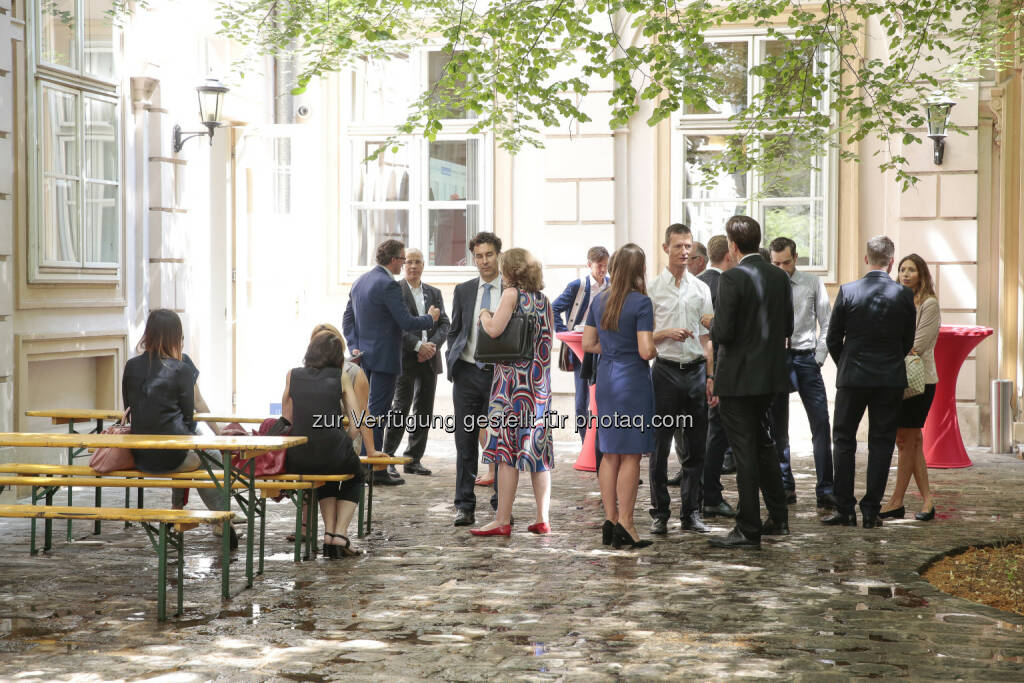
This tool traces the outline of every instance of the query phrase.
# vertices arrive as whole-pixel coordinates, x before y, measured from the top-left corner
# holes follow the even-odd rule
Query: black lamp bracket
[[[209,136],[211,147],[213,142],[213,136],[214,130],[221,124],[212,122],[203,124],[208,127],[206,131],[182,131],[181,126],[176,124],[173,128],[173,149],[174,153],[179,153],[186,141],[192,138],[202,136]]]

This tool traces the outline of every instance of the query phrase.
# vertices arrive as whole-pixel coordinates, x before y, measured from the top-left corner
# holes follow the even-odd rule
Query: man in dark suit
[[[597,245],[587,251],[587,261],[590,272],[588,276],[571,281],[562,293],[552,304],[556,332],[570,331],[582,326],[594,297],[608,286],[610,280],[607,275],[609,254],[606,248]],[[585,424],[581,417],[588,415],[589,384],[581,375],[583,363],[575,358],[573,354],[566,349],[568,356],[567,360],[572,367],[575,383],[575,400],[576,430],[582,440],[585,436]],[[563,314],[566,314],[566,322],[563,322]]]
[[[402,332],[430,329],[440,316],[440,310],[434,305],[422,316],[413,317],[403,299],[401,287],[394,278],[400,271],[405,261],[405,246],[399,240],[387,240],[378,246],[376,253],[377,266],[357,279],[352,286],[343,319],[343,331],[348,345],[367,377],[370,386],[368,408],[375,421],[373,428],[374,446],[379,452],[382,448],[386,414],[392,403],[397,378],[401,370],[402,354]],[[397,474],[383,470],[374,473],[374,482],[384,484],[404,483]]]
[[[720,415],[736,460],[739,500],[735,527],[726,537],[711,539],[711,544],[720,547],[759,547],[761,535],[784,535],[789,533],[788,511],[782,486],[779,461],[769,431],[767,411],[775,394],[789,387],[786,341],[793,331],[793,306],[791,288],[787,275],[763,259],[758,252],[762,232],[756,220],[746,216],[732,216],[726,226],[729,253],[735,266],[720,275],[717,306],[711,332],[712,340],[719,345],[714,390],[720,398]],[[763,493],[769,517],[762,525],[760,514],[759,490]]]
[[[478,320],[481,309],[493,310],[497,308],[502,289],[498,263],[502,240],[492,233],[480,232],[468,244],[480,276],[456,285],[453,299],[451,324],[448,334],[447,370],[449,380],[453,382],[453,398],[456,433],[455,440],[457,454],[455,504],[457,512],[454,526],[469,526],[475,524],[475,511],[476,499],[474,489],[479,455],[478,428],[475,421],[479,416],[486,416],[493,376],[493,366],[475,363],[474,356],[478,332]]]
[[[446,341],[450,325],[440,290],[421,281],[424,265],[422,251],[410,248],[406,252],[405,277],[400,282],[404,300],[411,315],[418,316],[433,307],[440,309],[440,318],[430,329],[416,332],[403,332],[402,373],[398,380],[391,412],[393,418],[387,426],[384,441],[384,451],[394,457],[406,430],[409,434],[408,443],[404,456],[412,458],[412,462],[403,467],[406,474],[430,475],[431,471],[421,464],[433,416],[437,377],[442,371],[442,357],[439,350]],[[402,425],[412,407],[412,424],[403,429]]]
[[[708,415],[708,425],[703,476],[703,511],[705,517],[721,516],[731,518],[736,516],[736,511],[723,497],[721,479],[724,458],[729,449],[729,443],[722,425],[720,414],[720,405],[709,406]],[[708,242],[707,248],[710,265],[698,275],[711,291],[713,308],[717,311],[719,280],[723,272],[730,267],[727,239],[724,235],[715,235]],[[713,352],[717,360],[718,345],[713,342]]]
[[[883,525],[878,515],[885,489],[897,432],[902,395],[907,383],[904,358],[914,345],[916,310],[912,291],[891,279],[889,275],[894,261],[894,244],[887,236],[877,236],[868,241],[865,261],[869,269],[863,278],[841,286],[832,311],[826,341],[828,351],[837,365],[837,389],[833,422],[833,448],[837,512],[822,520],[827,525],[856,526],[854,486],[856,433],[866,408],[869,419],[867,482],[866,491],[859,504],[864,528],[874,528]]]

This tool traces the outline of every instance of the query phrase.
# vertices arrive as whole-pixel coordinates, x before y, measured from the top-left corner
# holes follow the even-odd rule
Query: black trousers
[[[768,411],[773,399],[772,393],[764,395],[720,397],[720,415],[736,462],[738,498],[736,527],[748,538],[759,540],[761,535],[761,525],[759,491],[763,494],[766,506],[771,517],[778,522],[788,522],[788,510],[782,485],[779,461],[773,440],[770,435]]]
[[[885,387],[858,388],[837,388],[833,426],[833,454],[835,466],[835,495],[837,499],[839,513],[852,514],[857,501],[854,494],[856,435],[859,424],[866,409],[869,419],[867,479],[866,491],[859,503],[862,514],[875,515],[879,512],[886,485],[897,434],[903,388]]]
[[[649,466],[652,506],[649,511],[652,518],[666,520],[671,516],[668,486],[667,463],[674,436],[681,419],[692,420],[683,430],[685,445],[680,492],[681,500],[681,517],[701,509],[703,495],[703,475],[707,428],[706,368],[702,361],[685,369],[663,362],[655,362],[652,371],[655,400],[655,414],[663,423],[655,429],[655,450],[650,459]]]
[[[437,380],[437,376],[430,361],[418,362],[415,354],[407,354],[403,360],[403,371],[398,379],[391,411],[393,417],[385,433],[384,444],[384,452],[394,456],[401,443],[404,432],[408,431],[409,435],[406,449],[403,455],[412,458],[414,463],[419,463],[424,454],[432,420]],[[411,429],[407,430],[395,425],[405,421],[411,407],[414,420]]]
[[[703,475],[703,488],[704,504],[710,506],[717,506],[723,502],[721,475],[725,453],[729,448],[729,443],[720,417],[720,406],[709,407],[705,461]]]
[[[455,441],[457,454],[456,473],[455,508],[462,510],[475,510],[476,500],[474,488],[478,470],[479,453],[478,428],[475,421],[478,416],[486,416],[489,401],[494,369],[489,366],[481,371],[476,365],[458,359],[452,369],[453,385],[453,397],[455,424]]]

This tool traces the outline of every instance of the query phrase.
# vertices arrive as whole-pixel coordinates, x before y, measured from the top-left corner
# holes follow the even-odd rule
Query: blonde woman
[[[923,362],[925,375],[925,390],[922,394],[904,399],[901,405],[899,427],[897,435],[898,461],[897,477],[892,496],[878,515],[882,518],[903,518],[905,514],[904,496],[912,476],[922,496],[922,509],[914,518],[920,521],[931,521],[935,515],[935,508],[929,485],[927,468],[923,451],[923,427],[933,400],[938,379],[934,357],[934,349],[940,328],[940,309],[927,263],[915,252],[901,259],[898,269],[899,282],[913,291],[917,313],[914,345],[911,353],[919,356]]]
[[[548,518],[550,490],[550,472],[554,465],[551,429],[546,415],[550,408],[550,367],[554,322],[551,304],[543,293],[542,267],[526,250],[516,248],[502,254],[500,269],[506,287],[493,314],[486,309],[481,311],[480,320],[484,331],[494,339],[502,334],[516,311],[536,316],[538,326],[534,340],[532,360],[495,364],[488,414],[489,422],[483,461],[497,463],[498,506],[495,519],[481,528],[470,530],[476,536],[509,536],[511,532],[511,515],[520,471],[530,471],[537,509],[536,521],[527,528],[536,535],[550,533]],[[528,424],[517,424],[524,415]]]

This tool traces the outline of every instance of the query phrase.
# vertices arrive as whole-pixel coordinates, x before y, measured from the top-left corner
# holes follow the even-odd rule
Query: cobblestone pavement
[[[188,533],[184,616],[159,625],[155,618],[155,559],[142,530],[113,528],[98,537],[82,522],[74,545],[58,540],[51,553],[29,557],[27,520],[6,520],[0,527],[0,680],[319,680],[642,679],[776,678],[802,680],[877,678],[1024,680],[1024,619],[935,591],[915,573],[933,556],[965,544],[1020,537],[1024,531],[1021,507],[1024,461],[973,450],[974,468],[930,471],[939,507],[935,522],[895,521],[878,530],[824,527],[817,522],[808,444],[795,444],[799,502],[791,510],[792,536],[766,540],[761,551],[712,550],[705,536],[681,532],[677,523],[651,549],[615,552],[600,545],[601,515],[595,475],[572,470],[575,443],[559,443],[552,499],[552,535],[539,538],[525,531],[534,516],[528,477],[522,480],[512,539],[479,539],[452,527],[453,448],[435,437],[428,457],[433,477],[412,477],[406,486],[378,489],[375,508],[380,516],[361,559],[293,562],[284,537],[294,522],[284,504],[272,507],[267,572],[251,589],[221,603],[216,539],[204,529]],[[638,502],[638,526],[646,537],[646,485]],[[166,494],[154,493],[148,505],[166,504]],[[489,519],[482,496],[477,519]],[[727,481],[728,497],[735,501],[734,481]],[[857,483],[864,482],[862,453]]]

